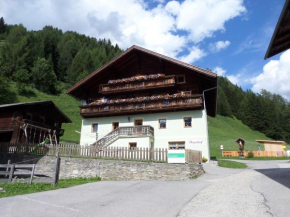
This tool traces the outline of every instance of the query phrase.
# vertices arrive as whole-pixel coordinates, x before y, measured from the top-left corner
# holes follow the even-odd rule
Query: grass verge
[[[222,167],[231,168],[241,168],[239,169],[247,168],[247,165],[246,164],[233,161],[223,160],[218,160],[218,166]]]
[[[102,180],[98,177],[94,177],[96,178],[77,178],[63,179],[59,180],[59,183],[54,186],[50,184],[46,183],[33,183],[30,185],[26,183],[18,183],[18,182],[7,184],[9,183],[0,183],[0,188],[4,188],[3,189],[0,193],[0,198],[13,196],[26,194],[39,192],[53,190],[62,188],[66,188],[70,187],[87,183],[96,182]]]

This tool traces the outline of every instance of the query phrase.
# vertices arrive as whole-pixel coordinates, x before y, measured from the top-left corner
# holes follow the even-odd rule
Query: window
[[[44,124],[45,122],[45,117],[41,116],[40,117],[40,123]]]
[[[192,118],[190,117],[184,117],[184,127],[192,127]]]
[[[98,123],[94,123],[93,125],[92,123],[92,133],[97,133],[98,131]]]
[[[158,120],[159,122],[159,129],[166,129],[166,119],[160,119]]]
[[[133,143],[129,143],[129,149],[132,150],[136,149],[137,147],[137,143],[135,142]]]
[[[26,119],[28,120],[32,120],[32,114],[28,113],[26,115]]]
[[[185,83],[185,75],[178,75],[176,76],[177,82],[177,84]]]
[[[18,113],[18,111],[17,111],[13,113],[13,119],[17,119]]]
[[[172,150],[181,150],[185,149],[185,142],[169,142],[169,149]]]

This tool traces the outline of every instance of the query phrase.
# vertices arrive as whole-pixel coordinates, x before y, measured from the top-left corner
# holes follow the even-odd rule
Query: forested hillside
[[[7,25],[2,17],[0,20],[0,77],[0,104],[18,101],[16,95],[28,95],[36,89],[45,93],[55,95],[59,94],[63,89],[75,83],[122,52],[117,45],[112,45],[110,40],[102,39],[98,39],[79,34],[75,32],[64,32],[51,26],[45,26],[41,31],[29,31],[22,25]],[[17,93],[13,92],[13,88],[10,88],[10,81],[17,82]],[[65,83],[69,85],[63,85]]]
[[[260,94],[256,94],[249,90],[244,91],[239,87],[232,84],[228,79],[223,77],[219,77],[218,107],[217,110],[219,115],[231,117],[235,117],[251,128],[253,130],[259,131],[263,133],[267,136],[273,139],[278,140],[284,140],[290,143],[290,103],[280,95],[273,94],[265,90],[261,90]]]

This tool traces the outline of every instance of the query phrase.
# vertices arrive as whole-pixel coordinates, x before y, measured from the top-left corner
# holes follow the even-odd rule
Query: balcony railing
[[[150,126],[148,126],[142,125],[144,126],[120,127],[118,128],[108,134],[94,143],[93,145],[95,145],[100,148],[103,148],[108,146],[121,137],[143,137],[145,136],[154,137],[154,128]]]
[[[56,135],[62,136],[64,134],[64,130],[57,127],[52,126],[37,122],[26,119],[24,119],[23,118],[22,123],[24,123],[28,124],[28,127],[31,126],[34,128],[40,128],[38,129],[48,130],[50,129],[51,131],[56,130]]]
[[[138,90],[147,89],[151,89],[163,87],[174,86],[175,84],[175,76],[173,75],[171,76],[166,76],[163,78],[157,79],[157,80],[137,81],[130,82],[126,83],[116,84],[104,84],[100,85],[100,93],[104,93],[109,94],[107,93],[123,92],[130,91],[134,90],[134,91]]]
[[[118,104],[108,105],[109,104],[103,105],[86,105],[81,107],[81,112],[80,112],[83,117],[93,117],[98,116],[115,115],[133,113],[138,113],[142,112],[143,113],[153,111],[177,110],[192,109],[202,109],[202,97],[199,93],[198,95],[193,95],[182,98],[162,99],[154,101],[136,102],[126,102]]]

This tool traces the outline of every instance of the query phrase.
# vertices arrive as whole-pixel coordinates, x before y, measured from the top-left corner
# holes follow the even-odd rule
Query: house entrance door
[[[136,126],[142,126],[143,124],[143,120],[141,119],[135,119],[134,124]]]
[[[119,126],[119,122],[113,122],[112,125],[112,130],[114,130],[118,128]]]
[[[141,134],[142,132],[142,127],[141,127],[143,124],[143,120],[141,119],[136,119],[134,120],[135,130],[136,135],[137,134]]]

